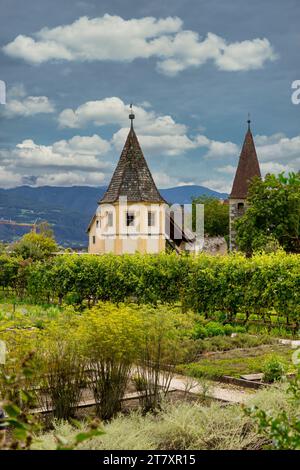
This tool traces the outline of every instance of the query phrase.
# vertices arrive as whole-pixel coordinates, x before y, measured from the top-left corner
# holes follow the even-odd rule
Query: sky
[[[129,130],[129,106],[132,102],[135,115],[134,127],[158,188],[197,184],[222,192],[230,192],[231,186],[247,126],[249,112],[262,173],[298,171],[300,166],[300,106],[292,103],[292,83],[300,78],[299,60],[300,40],[300,0],[180,0],[80,0],[0,0],[0,79],[6,83],[6,104],[0,105],[0,187],[7,188],[23,185],[42,186],[104,185],[108,184]]]

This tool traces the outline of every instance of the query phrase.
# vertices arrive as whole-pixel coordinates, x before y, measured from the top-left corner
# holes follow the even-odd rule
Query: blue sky
[[[300,162],[299,107],[291,103],[291,83],[300,78],[299,61],[300,39],[300,5],[299,0],[166,0],[162,1],[94,0],[77,1],[39,0],[1,0],[0,61],[0,79],[7,83],[7,104],[0,108],[0,187],[11,187],[24,184],[38,185],[104,185],[108,183],[128,131],[129,104],[133,102],[136,116],[135,127],[146,157],[157,184],[160,188],[186,184],[201,184],[220,191],[229,191],[246,129],[247,114],[251,114],[252,128],[263,173],[299,170]]]

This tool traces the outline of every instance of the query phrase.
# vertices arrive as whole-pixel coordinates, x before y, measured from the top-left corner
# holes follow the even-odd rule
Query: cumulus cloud
[[[126,20],[120,17],[106,14],[102,17],[94,18],[82,17],[70,24],[56,27],[51,29],[45,27],[32,36],[19,35],[14,40],[3,47],[4,52],[11,57],[21,58],[30,63],[37,64],[53,60],[78,61],[111,61],[130,62],[138,58],[147,59],[154,57],[157,61],[157,69],[166,75],[173,76],[189,67],[198,67],[209,61],[213,62],[218,69],[226,71],[241,71],[261,68],[265,63],[276,59],[276,55],[268,39],[262,38],[247,39],[240,42],[228,43],[222,37],[209,32],[205,38],[200,38],[197,32],[184,30],[182,22],[178,17],[169,17],[162,19],[150,17]]]
[[[280,162],[286,165],[289,164],[292,168],[296,167],[295,170],[299,169],[300,163],[300,135],[291,138],[287,137],[282,133],[278,133],[271,136],[256,136],[255,139],[257,146],[257,152],[261,161],[264,162]]]
[[[75,110],[69,108],[64,110],[59,114],[58,119],[59,126],[63,128],[84,128],[89,124],[93,124],[97,126],[102,126],[110,124],[118,125],[122,127],[128,125],[129,104],[125,104],[119,97],[109,97],[102,100],[89,101],[81,105]],[[146,107],[141,105],[134,107],[134,112],[136,116],[135,127],[138,131],[142,129],[144,134],[153,134],[157,135],[166,133],[174,135],[181,134],[187,130],[185,125],[175,123],[172,117],[167,115],[161,116],[157,115],[154,111],[145,109]]]
[[[0,178],[4,183],[5,188],[22,184],[46,185],[98,185],[102,183],[105,178],[107,171],[111,171],[111,165],[107,160],[106,156],[111,147],[110,143],[106,141],[96,134],[92,136],[75,136],[69,140],[62,140],[55,142],[51,145],[40,145],[36,143],[31,139],[27,139],[18,144],[14,148],[0,150]]]
[[[172,176],[167,173],[161,171],[159,172],[154,172],[153,175],[154,180],[157,186],[158,187],[162,189],[162,188],[166,188],[182,186],[194,185],[196,183],[189,181],[185,181],[179,178]]]
[[[213,190],[224,193],[230,193],[232,183],[228,180],[215,178],[214,179],[210,179],[202,180],[200,183],[201,185]]]
[[[2,114],[8,118],[12,118],[20,116],[25,117],[33,116],[37,114],[46,114],[55,112],[55,108],[53,103],[49,99],[47,96],[28,96],[23,85],[18,85],[13,87],[8,93],[8,99],[6,104],[3,108]]]
[[[150,154],[175,155],[180,155],[190,150],[203,147],[207,147],[207,151],[206,156],[213,158],[224,157],[237,154],[238,150],[237,146],[230,142],[220,142],[208,139],[205,135],[196,135],[193,138],[187,135],[188,130],[186,125],[175,122],[171,116],[167,115],[159,115],[153,110],[146,109],[140,105],[133,108],[136,117],[134,125],[139,137],[139,140],[145,152]],[[66,109],[62,111],[58,117],[59,126],[71,128],[83,128],[90,124],[97,126],[104,126],[110,124],[122,126],[112,137],[112,143],[119,152],[122,148],[128,133],[128,122],[129,104],[125,104],[119,97],[110,97],[102,100],[90,101],[83,104],[76,109]]]
[[[105,179],[105,174],[101,172],[86,173],[78,172],[74,172],[69,171],[65,172],[55,173],[50,173],[43,175],[38,176],[35,181],[35,185],[40,186],[48,185],[49,186],[97,186],[103,183]]]
[[[199,147],[207,147],[207,151],[205,155],[205,158],[217,159],[225,157],[229,157],[237,155],[239,150],[238,146],[230,141],[224,142],[212,140],[203,135],[197,136],[197,142]]]

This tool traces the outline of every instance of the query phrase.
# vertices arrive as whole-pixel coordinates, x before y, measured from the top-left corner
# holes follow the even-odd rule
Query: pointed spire
[[[129,117],[131,121],[131,125],[122,153],[107,190],[99,203],[112,203],[117,202],[120,196],[126,196],[128,202],[140,202],[161,203],[165,203],[156,186],[144,156],[134,129],[133,124],[134,115],[132,111],[132,104],[131,107],[131,113]]]
[[[249,185],[252,178],[256,176],[261,177],[260,169],[253,137],[250,126],[251,122],[249,114],[248,119],[248,126],[239,160],[238,165],[233,184],[231,193],[230,198],[237,199],[246,199],[248,192]]]

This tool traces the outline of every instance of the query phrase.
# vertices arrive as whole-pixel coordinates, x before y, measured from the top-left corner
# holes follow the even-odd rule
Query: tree
[[[270,173],[266,176],[264,181],[260,179],[254,179],[249,189],[249,194],[247,202],[248,207],[244,215],[236,221],[237,241],[239,249],[249,254],[257,250],[271,251],[280,246],[289,252],[300,253],[300,247],[299,231],[300,227],[300,174],[290,173],[287,178],[282,174],[276,176]]]
[[[43,259],[48,257],[54,252],[58,250],[58,246],[55,240],[52,229],[50,228],[48,224],[44,223],[44,224],[39,226],[39,233],[31,232],[26,234],[20,239],[12,245],[12,251],[17,255],[24,259],[28,259],[30,258],[35,260],[39,259]]]
[[[218,199],[211,197],[201,196],[193,200],[193,205],[200,204],[204,204],[204,230],[206,235],[213,236],[227,236],[229,231],[229,206]],[[193,225],[195,228],[196,222],[196,211],[193,211]]]

